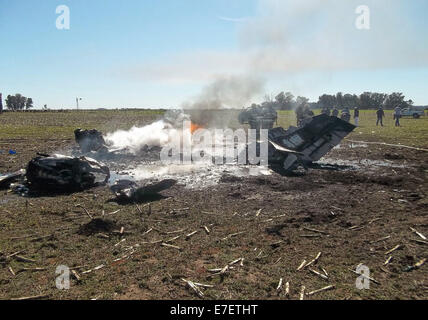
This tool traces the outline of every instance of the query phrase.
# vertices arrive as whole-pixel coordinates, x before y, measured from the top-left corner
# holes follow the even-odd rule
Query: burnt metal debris
[[[10,173],[8,173],[4,175],[0,175],[0,190],[9,188],[11,184],[19,181],[23,179],[25,175],[25,170],[23,169],[16,172]]]
[[[74,132],[76,141],[79,145],[83,153],[88,153],[93,151],[96,152],[108,152],[108,147],[107,149],[106,143],[101,132],[95,129],[89,130],[76,129]]]
[[[120,202],[140,202],[145,200],[145,198],[153,196],[164,190],[168,189],[175,185],[178,181],[171,179],[166,179],[161,181],[150,183],[145,184],[144,186],[140,186],[133,181],[129,180],[119,180],[114,183],[110,188],[112,192],[116,195],[116,200]]]
[[[277,120],[277,113],[273,107],[268,105],[259,105],[253,104],[251,107],[244,110],[239,114],[239,119],[238,119],[241,124],[249,124],[252,129],[272,129],[274,125]]]
[[[40,156],[33,159],[29,162],[27,169],[26,176],[30,189],[34,189],[38,191],[67,192],[79,191],[101,185],[105,185],[108,181],[110,177],[110,173],[109,168],[93,159],[85,157],[78,158],[59,155],[51,156]]]
[[[325,114],[306,118],[301,123],[299,127],[290,126],[288,131],[281,127],[274,128],[272,127],[277,118],[275,109],[275,117],[272,113],[272,109],[254,106],[249,109],[244,110],[239,116],[240,123],[249,123],[252,129],[268,129],[268,133],[269,147],[268,151],[269,159],[269,164],[280,165],[287,171],[292,171],[302,165],[305,169],[314,162],[319,160],[341,142],[347,135],[353,131],[356,127],[348,122],[333,116],[329,116]]]

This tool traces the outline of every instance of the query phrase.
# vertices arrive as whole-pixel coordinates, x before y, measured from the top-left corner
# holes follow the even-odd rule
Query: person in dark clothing
[[[383,109],[382,107],[378,109],[376,113],[377,115],[377,120],[376,125],[378,126],[380,122],[381,126],[383,126],[383,119],[385,116],[385,114]]]
[[[332,114],[332,116],[337,117],[338,117],[339,113],[339,110],[336,108],[334,108]]]
[[[3,111],[2,97],[2,93],[0,93],[0,113],[4,112]]]
[[[355,107],[354,112],[354,116],[355,126],[357,126],[358,128],[359,123],[359,119],[360,111],[358,107]]]
[[[394,115],[395,125],[396,127],[400,127],[401,126],[400,121],[402,111],[400,107],[396,107],[394,111]]]

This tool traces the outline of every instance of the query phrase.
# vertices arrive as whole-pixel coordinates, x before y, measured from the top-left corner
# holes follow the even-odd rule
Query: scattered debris
[[[103,137],[102,133],[94,129],[88,130],[76,129],[74,132],[76,141],[79,145],[83,153],[88,153],[92,151],[97,152],[108,152],[108,147],[107,149],[106,143]]]
[[[182,251],[182,248],[177,246],[173,245],[163,242],[162,241],[161,246],[166,247],[172,248],[177,250]]]
[[[10,299],[14,301],[31,300],[35,300],[49,298],[49,295],[37,295],[33,296],[24,297],[16,298],[12,298]]]
[[[12,183],[17,182],[23,179],[25,175],[26,171],[23,169],[20,170],[16,172],[10,173],[4,175],[0,175],[0,190],[4,189],[8,189]]]
[[[402,248],[404,246],[400,245],[398,245],[396,246],[390,250],[385,253],[385,255],[391,254],[393,252]]]
[[[204,294],[203,293],[194,282],[190,281],[191,280],[182,279],[182,281],[186,282],[186,283],[190,289],[191,288],[202,300],[204,298]]]
[[[321,255],[323,253],[319,252],[316,257],[303,267],[306,268],[314,264],[316,264],[321,256]]]
[[[178,181],[171,179],[167,179],[158,182],[150,183],[144,186],[138,186],[134,181],[128,180],[119,180],[115,182],[115,184],[110,187],[111,191],[116,195],[116,200],[120,202],[142,202],[148,197],[155,195],[162,191],[170,188],[175,185]]]
[[[319,233],[326,235],[328,235],[328,233],[327,232],[315,229],[306,227],[303,227],[303,229],[309,231]]]
[[[288,297],[290,296],[290,283],[288,282],[286,282],[285,289],[285,296]]]
[[[328,276],[325,275],[318,272],[318,271],[311,269],[309,269],[309,271],[315,274],[316,275],[317,275],[325,280],[328,280],[329,279]]]
[[[385,262],[384,265],[388,265],[391,261],[393,257],[392,255],[389,257],[388,258]]]
[[[109,233],[113,231],[118,229],[116,223],[110,220],[106,219],[99,218],[95,218],[90,221],[90,222],[83,225],[79,228],[78,233],[79,234],[83,235],[88,236],[101,233]]]
[[[306,290],[305,286],[302,286],[301,289],[300,296],[300,300],[304,300],[305,292],[305,288]]]
[[[310,296],[314,295],[321,292],[331,290],[335,288],[335,286],[334,285],[331,285],[327,286],[323,288],[309,292],[307,295]]]
[[[412,266],[409,266],[403,271],[408,272],[419,269],[427,260],[427,258],[425,258],[421,260]]]
[[[276,289],[277,293],[280,294],[281,290],[282,292],[283,284],[283,278],[280,278],[279,283]]]
[[[84,157],[76,158],[58,155],[52,156],[40,156],[33,159],[29,162],[26,173],[26,177],[31,189],[38,191],[65,192],[70,192],[79,191],[106,184],[110,176],[109,168],[93,159]]]
[[[299,271],[303,269],[306,264],[306,260],[303,260],[299,267],[298,266],[297,271]]]
[[[410,230],[416,234],[421,238],[424,240],[427,240],[427,238],[422,234],[415,229],[411,227],[410,226]]]
[[[380,285],[381,283],[378,281],[362,273],[358,273],[357,271],[350,269],[349,270],[354,273],[371,281],[376,284]]]
[[[92,269],[82,272],[82,274],[87,274],[92,272],[95,271],[99,270],[105,267],[105,265],[103,264],[101,265],[100,265]]]
[[[196,231],[198,230],[194,231],[186,235],[185,239],[188,240],[199,231]]]

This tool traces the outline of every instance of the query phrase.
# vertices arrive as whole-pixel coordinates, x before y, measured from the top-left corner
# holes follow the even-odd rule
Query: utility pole
[[[81,102],[82,98],[80,98],[76,97],[76,106],[78,111],[79,109],[79,99]]]

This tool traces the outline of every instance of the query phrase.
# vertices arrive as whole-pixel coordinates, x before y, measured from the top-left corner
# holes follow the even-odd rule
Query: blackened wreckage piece
[[[137,185],[134,181],[128,180],[119,180],[114,183],[110,188],[111,190],[116,196],[117,201],[124,202],[138,202],[143,201],[147,197],[153,196],[164,190],[168,189],[175,185],[178,181],[171,179],[167,179],[161,181],[150,183],[145,184],[147,185],[141,186]]]
[[[110,173],[109,168],[93,159],[85,157],[76,158],[59,155],[51,156],[40,156],[33,159],[28,164],[26,176],[31,189],[58,192],[68,192],[79,191],[106,184],[110,177]]]
[[[4,175],[0,175],[0,190],[9,188],[10,185],[15,182],[19,181],[23,179],[25,175],[25,169],[24,171],[23,169],[16,172],[10,173],[8,173]]]
[[[252,106],[250,109],[245,109],[239,116],[240,123],[249,123],[252,129],[267,129],[269,145],[268,154],[270,164],[281,164],[286,171],[291,171],[295,169],[300,165],[306,167],[312,163],[319,160],[341,142],[347,135],[353,131],[356,127],[348,122],[335,117],[323,114],[305,119],[299,128],[292,126],[287,130],[281,127],[273,128],[273,125],[277,118],[276,111],[272,108]],[[259,133],[256,137],[260,137]]]
[[[94,129],[88,130],[76,129],[74,132],[76,141],[79,145],[83,153],[88,153],[93,151],[96,152],[107,152],[108,150],[105,141],[101,132]]]

